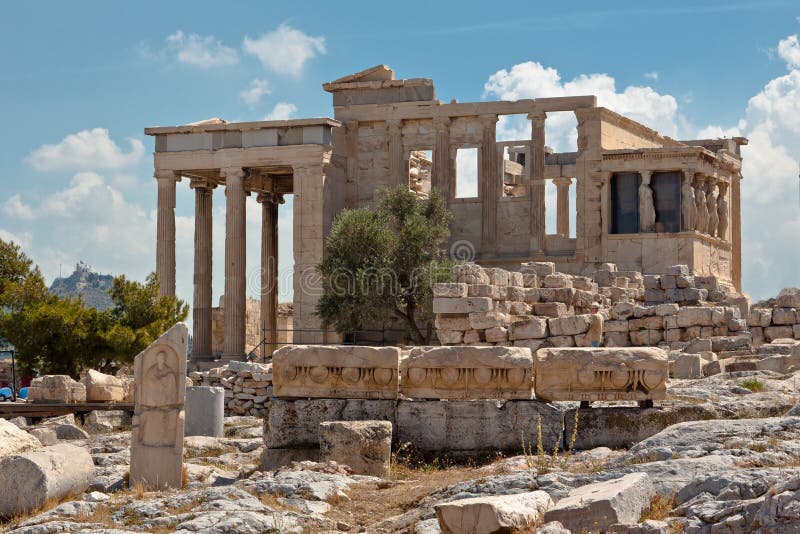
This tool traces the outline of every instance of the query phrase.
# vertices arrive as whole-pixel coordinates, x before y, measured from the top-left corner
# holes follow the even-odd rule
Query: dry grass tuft
[[[675,502],[675,495],[666,496],[659,494],[657,494],[651,497],[649,508],[643,512],[640,522],[651,520],[664,521],[669,515],[670,511],[674,508]]]

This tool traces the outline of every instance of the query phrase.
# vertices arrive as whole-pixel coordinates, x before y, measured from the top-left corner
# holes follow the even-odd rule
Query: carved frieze
[[[482,347],[474,346],[454,346],[450,347],[419,347],[412,349],[408,357],[402,360],[400,390],[403,396],[415,399],[532,399],[532,380],[533,362],[529,348],[493,346]]]
[[[535,392],[538,399],[549,401],[634,401],[661,400],[665,398],[668,373],[668,361],[666,352],[661,349],[649,347],[616,348],[554,348],[538,349],[535,361]]]
[[[401,349],[393,347],[297,345],[283,347],[273,354],[273,386],[275,396],[285,398],[307,397],[314,398],[387,399],[397,399],[398,389],[398,369]]]

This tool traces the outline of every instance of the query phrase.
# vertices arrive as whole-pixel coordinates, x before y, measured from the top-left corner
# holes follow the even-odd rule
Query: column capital
[[[385,121],[388,132],[391,134],[399,134],[402,128],[403,120],[401,119],[388,119]]]
[[[285,202],[284,195],[280,193],[268,192],[259,192],[256,198],[257,202],[262,204],[269,203],[278,204],[282,204]]]
[[[561,177],[557,177],[552,179],[552,182],[557,186],[570,186],[572,182],[572,178],[563,176]]]
[[[240,167],[226,167],[219,170],[221,176],[227,178],[244,178],[247,173],[244,168]]]
[[[449,127],[452,121],[449,116],[438,116],[433,118],[433,122],[434,126],[437,130],[442,130]]]
[[[497,114],[479,114],[479,119],[483,122],[486,127],[492,126],[498,122],[499,118]]]
[[[546,120],[547,116],[546,112],[540,111],[534,111],[529,113],[528,112],[527,118],[532,121],[535,122],[541,121],[542,123]]]
[[[217,184],[208,179],[200,178],[191,178],[189,184],[191,189],[204,189],[211,190],[217,187]]]
[[[177,182],[181,181],[181,176],[178,172],[171,170],[162,170],[156,169],[154,173],[154,178],[157,180],[173,180]]]
[[[642,183],[648,185],[650,184],[651,179],[653,172],[654,171],[648,170],[642,170],[638,173],[640,173],[642,179]]]

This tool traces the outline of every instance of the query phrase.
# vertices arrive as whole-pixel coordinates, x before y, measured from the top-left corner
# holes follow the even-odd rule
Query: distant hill
[[[101,311],[111,308],[113,304],[108,291],[112,286],[114,276],[100,274],[92,271],[90,267],[79,261],[74,272],[68,277],[55,279],[50,288],[51,293],[60,296],[82,296],[86,307],[92,307]]]

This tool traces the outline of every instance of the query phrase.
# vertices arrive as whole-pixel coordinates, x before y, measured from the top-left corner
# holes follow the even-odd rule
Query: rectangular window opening
[[[479,196],[478,191],[478,148],[458,148],[456,155],[456,163],[455,198],[476,198]]]
[[[529,175],[527,164],[528,156],[528,145],[504,145],[502,153],[502,161],[503,197],[521,197],[526,195],[527,191],[526,183]]]

